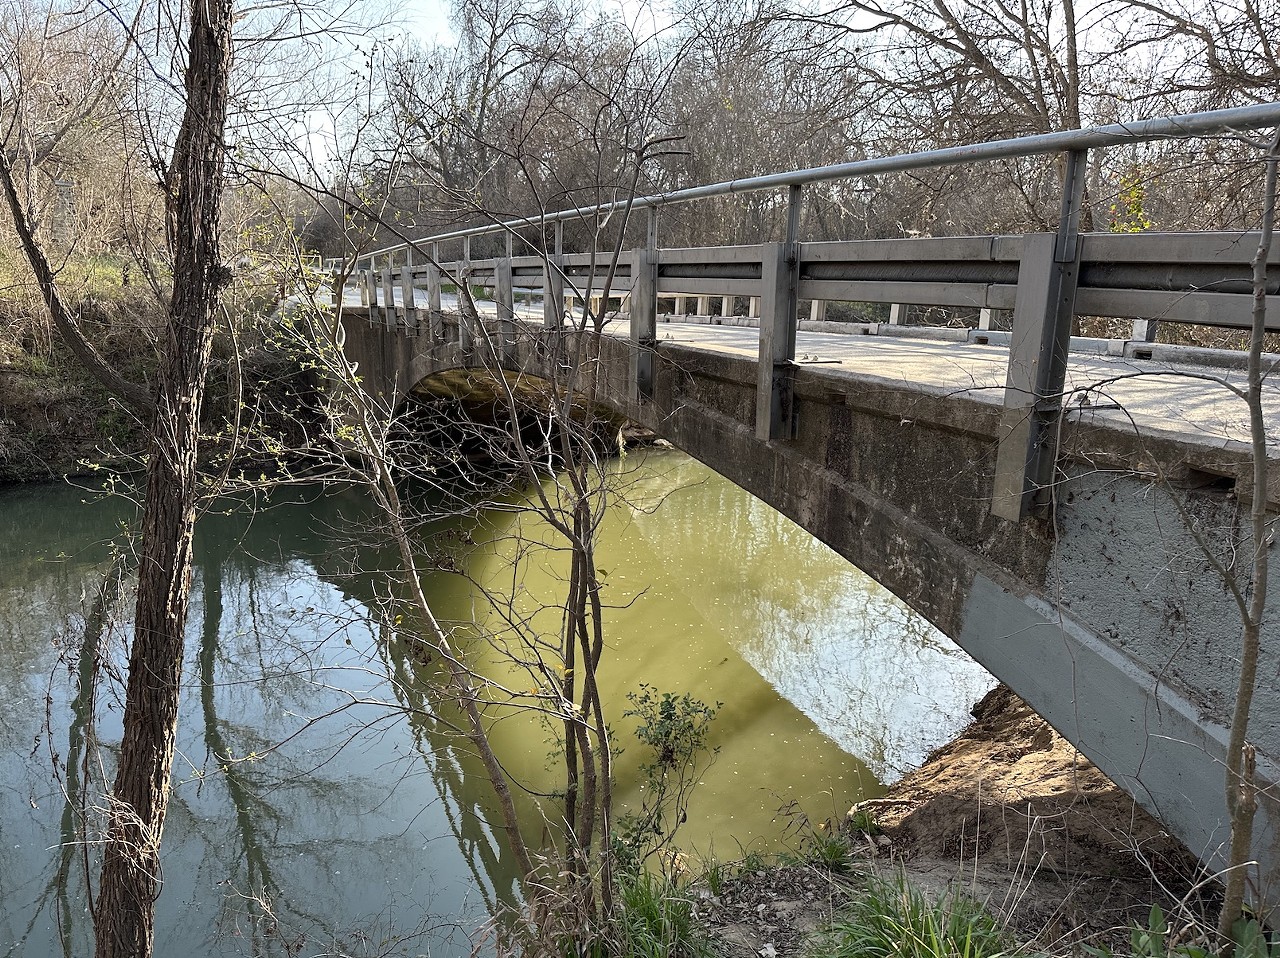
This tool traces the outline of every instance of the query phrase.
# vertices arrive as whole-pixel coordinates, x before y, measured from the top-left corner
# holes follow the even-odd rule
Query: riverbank
[[[1213,902],[1197,897],[1184,901],[1198,873],[1195,859],[1151,817],[1003,685],[974,706],[974,723],[881,797],[854,805],[838,836],[821,836],[810,848],[819,850],[818,864],[742,867],[713,894],[700,893],[700,916],[722,958],[807,954],[820,930],[849,903],[869,874],[896,881],[899,874],[931,900],[955,892],[981,903],[1029,950],[1050,954],[1078,953],[1080,944],[1126,947],[1131,926],[1146,926],[1152,904],[1184,921],[1212,912]]]
[[[114,397],[55,339],[44,348],[28,350],[0,340],[0,484],[47,481],[86,475],[100,467],[125,472],[139,470],[148,445],[150,424]],[[213,463],[220,456],[235,453],[237,466],[271,472],[276,454],[263,451],[299,449],[320,426],[313,379],[287,352],[259,346],[234,356],[230,340],[216,339],[201,423],[206,435],[202,457]],[[114,337],[97,332],[95,345],[108,363],[135,382],[146,383],[153,372],[156,351],[147,336],[136,328]],[[239,405],[241,427],[254,441],[233,443],[229,430]]]

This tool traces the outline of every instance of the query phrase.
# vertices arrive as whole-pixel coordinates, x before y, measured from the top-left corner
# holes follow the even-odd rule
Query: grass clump
[[[619,940],[613,943],[610,953],[633,958],[709,958],[714,954],[696,926],[692,900],[682,885],[672,879],[645,871],[628,875],[620,882],[620,898],[615,928]]]
[[[993,958],[1008,954],[1014,949],[1014,942],[997,921],[980,904],[957,893],[949,893],[935,902],[901,878],[894,880],[872,879],[831,926],[813,955],[825,958]]]

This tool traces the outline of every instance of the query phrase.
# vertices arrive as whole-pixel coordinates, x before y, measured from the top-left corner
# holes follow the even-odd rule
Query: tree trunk
[[[170,786],[191,575],[191,551],[198,477],[197,464],[198,430],[218,300],[228,275],[218,253],[218,220],[222,187],[227,90],[231,51],[231,0],[198,0],[190,5],[191,29],[185,83],[187,103],[170,170],[167,199],[175,258],[174,285],[164,362],[160,374],[148,469],[135,621],[126,695],[123,738],[110,812],[95,923],[97,958],[137,958],[151,954],[154,934],[154,902],[160,887],[159,848]]]

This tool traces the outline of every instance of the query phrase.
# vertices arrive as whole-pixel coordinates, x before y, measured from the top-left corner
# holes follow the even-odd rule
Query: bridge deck
[[[1194,362],[1198,352],[1211,357],[1215,351],[1181,350],[1187,361],[1175,362],[1135,359],[1105,355],[1106,341],[1088,341],[1095,351],[1073,352],[1068,366],[1065,403],[1075,417],[1087,416],[1123,428],[1140,428],[1145,434],[1175,436],[1196,443],[1249,442],[1248,413],[1244,401],[1230,389],[1245,389],[1244,371]],[[805,330],[803,326],[797,334],[796,354],[799,365],[822,366],[823,373],[881,379],[888,385],[924,387],[965,396],[996,406],[1003,405],[1009,346],[932,337],[954,331],[881,325],[879,335],[865,335],[863,326],[850,324],[851,333]],[[658,324],[658,341],[758,360],[759,332],[754,326],[728,325],[714,319],[681,323],[666,318]],[[1272,378],[1263,385],[1272,453],[1280,451],[1280,384]],[[541,301],[531,305],[515,304],[517,318],[535,324],[542,323]],[[630,322],[623,316],[608,319],[606,333],[623,338],[630,336]],[[344,309],[361,310],[359,292],[348,289],[344,296]],[[441,304],[445,313],[457,313],[457,296],[445,293]],[[490,319],[497,313],[494,302],[479,300],[476,309]],[[1280,356],[1268,355],[1266,367],[1280,367]]]
[[[1244,402],[1226,387],[1244,388],[1244,372],[1188,363],[1169,363],[1073,352],[1068,368],[1066,403],[1075,416],[1089,415],[1124,428],[1137,425],[1149,436],[1154,431],[1178,434],[1191,441],[1215,443],[1248,440],[1248,413]],[[797,335],[796,360],[802,365],[821,364],[830,375],[883,379],[887,384],[923,386],[970,397],[998,406],[1002,405],[1009,354],[1007,346],[896,335],[849,335],[801,331]],[[758,356],[758,330],[748,327],[670,322],[658,325],[659,341],[738,355],[754,361]],[[1264,389],[1272,433],[1280,424],[1280,385],[1270,379]],[[620,337],[630,334],[627,320],[612,320],[607,330]]]

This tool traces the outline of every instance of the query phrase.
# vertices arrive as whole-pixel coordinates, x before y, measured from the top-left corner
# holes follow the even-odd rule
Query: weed
[[[1280,958],[1280,940],[1271,939],[1255,919],[1241,919],[1233,925],[1233,935],[1235,949],[1234,954],[1235,958]]]
[[[1008,953],[1013,946],[1012,941],[994,918],[977,903],[956,893],[950,893],[934,903],[900,877],[895,881],[873,879],[829,930],[815,955],[833,958],[991,958]]]
[[[832,827],[826,823],[821,823],[806,841],[804,849],[804,859],[836,874],[845,873],[851,869],[853,861],[853,846],[850,836],[836,827]]]
[[[880,835],[882,831],[872,812],[866,809],[860,809],[851,813],[848,818],[847,827],[851,832],[860,833],[874,837]]]
[[[1206,946],[1207,935],[1194,924],[1178,932],[1172,930],[1160,906],[1152,905],[1146,928],[1137,925],[1131,930],[1129,951],[1118,954],[1110,949],[1086,946],[1084,951],[1094,958],[1212,958],[1217,952]],[[1280,958],[1280,942],[1270,937],[1255,919],[1242,919],[1233,924],[1231,954],[1236,958]]]
[[[618,916],[618,931],[622,939],[616,953],[633,958],[667,958],[672,955],[687,958],[709,958],[711,950],[695,929],[692,900],[674,880],[643,871],[623,879],[621,885],[620,912]]]

